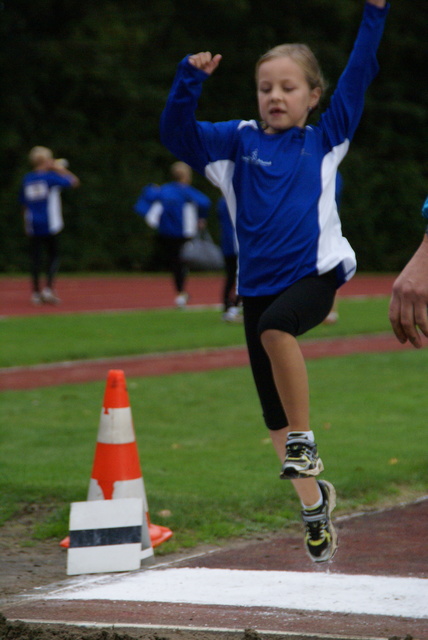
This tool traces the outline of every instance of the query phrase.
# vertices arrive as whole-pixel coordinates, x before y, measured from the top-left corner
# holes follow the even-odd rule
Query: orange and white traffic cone
[[[89,485],[87,500],[105,500],[127,498],[142,498],[144,511],[146,516],[147,526],[143,526],[142,537],[142,547],[156,547],[171,538],[173,532],[165,526],[153,525],[150,521],[148,505],[136,442],[129,398],[126,386],[124,372],[120,370],[109,370],[100,420],[92,472]],[[65,539],[60,545],[68,546]]]

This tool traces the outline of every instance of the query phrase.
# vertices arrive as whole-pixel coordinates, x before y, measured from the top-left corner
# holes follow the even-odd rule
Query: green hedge
[[[363,6],[363,0],[308,0],[283,3],[273,0],[200,0],[196,11],[193,0],[126,0],[94,1],[89,3],[17,0],[5,0],[0,9],[0,61],[3,73],[2,84],[0,155],[0,271],[11,272],[27,269],[27,253],[17,196],[29,149],[37,143],[52,147],[56,154],[69,159],[71,168],[82,180],[80,191],[64,194],[66,229],[62,237],[63,270],[135,270],[159,268],[153,248],[153,235],[131,209],[143,184],[166,181],[173,156],[159,143],[158,121],[178,62],[187,53],[207,49],[224,54],[221,66],[205,88],[198,117],[215,120],[257,117],[253,72],[254,62],[267,48],[284,41],[305,41],[315,49],[332,88],[346,61],[356,33]],[[411,12],[402,4],[394,2],[379,53],[381,72],[368,93],[363,119],[342,169],[345,183],[342,210],[344,231],[356,250],[361,270],[400,270],[418,243],[424,226],[419,211],[427,192],[428,88],[426,77],[428,14],[426,0],[413,0]],[[198,175],[194,182],[215,200],[219,193]],[[218,233],[214,210],[210,224],[214,237]]]

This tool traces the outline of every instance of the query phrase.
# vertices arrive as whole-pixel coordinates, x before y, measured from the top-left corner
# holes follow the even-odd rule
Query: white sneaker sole
[[[313,477],[317,476],[324,470],[324,466],[321,459],[319,457],[316,464],[315,468],[304,470],[300,469],[297,465],[293,465],[293,463],[288,464],[285,468],[283,468],[280,474],[280,478],[285,479],[297,479],[302,478]]]

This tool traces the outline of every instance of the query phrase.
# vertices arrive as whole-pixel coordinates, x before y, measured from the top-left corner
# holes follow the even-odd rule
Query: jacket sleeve
[[[161,142],[177,157],[188,164],[201,174],[206,163],[206,156],[203,143],[194,114],[196,110],[204,81],[209,77],[206,73],[191,66],[187,56],[179,64],[167,102],[161,116],[160,125],[160,134]]]
[[[50,172],[46,174],[46,182],[51,186],[58,186],[65,189],[69,188],[73,186],[73,180],[70,176],[66,175],[62,175],[54,171],[50,171]]]
[[[215,123],[197,121],[195,115],[202,89],[203,82],[209,77],[206,73],[192,66],[186,57],[180,63],[165,107],[162,113],[160,123],[160,135],[161,141],[176,157],[190,165],[194,170],[203,175],[208,164],[217,160],[230,158],[233,153],[239,121],[234,121]]]
[[[157,186],[150,184],[143,188],[134,206],[134,210],[139,216],[145,217],[149,210],[152,205],[159,196],[161,190]]]
[[[389,4],[382,9],[366,2],[362,20],[354,46],[345,69],[340,78],[328,108],[321,118],[320,122],[327,136],[331,148],[347,140],[351,140],[359,123],[363,110],[366,90],[378,72],[379,67],[376,55],[383,32],[385,22],[389,9]]]
[[[197,205],[198,209],[198,218],[208,218],[209,210],[211,206],[211,202],[210,198],[200,191],[193,187],[190,187],[190,196],[193,202]]]

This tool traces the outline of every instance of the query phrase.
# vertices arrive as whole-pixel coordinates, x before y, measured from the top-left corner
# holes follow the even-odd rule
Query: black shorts
[[[290,334],[297,337],[321,323],[329,313],[333,305],[337,286],[336,270],[333,270],[321,276],[310,276],[302,279],[292,285],[284,291],[276,295],[252,297],[243,297],[244,322],[247,345],[253,375],[262,408],[265,424],[271,430],[278,430],[287,426],[288,421],[277,392],[272,373],[270,361],[262,345],[260,337],[263,332],[270,329],[276,329]]]

